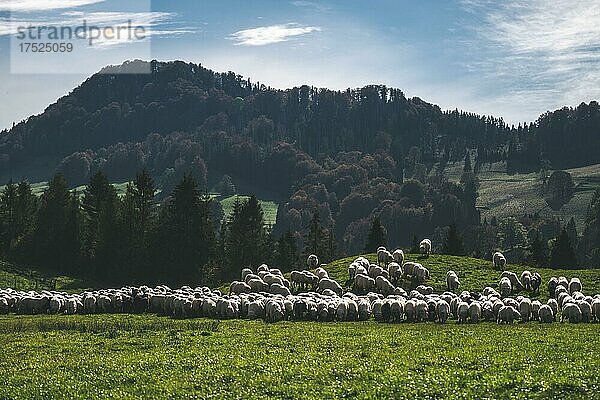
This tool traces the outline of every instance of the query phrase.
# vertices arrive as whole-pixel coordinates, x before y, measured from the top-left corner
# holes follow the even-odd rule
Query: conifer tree
[[[381,223],[380,219],[378,216],[373,219],[369,233],[367,237],[367,241],[365,245],[364,252],[367,253],[375,253],[378,247],[387,245],[386,235],[385,230]]]
[[[577,268],[577,259],[569,238],[569,235],[565,228],[563,228],[560,233],[555,242],[551,252],[551,258],[550,262],[552,267],[566,268],[573,269]]]
[[[464,247],[462,238],[455,224],[451,224],[448,231],[447,235],[443,243],[442,251],[444,254],[453,255],[457,256],[464,255]]]

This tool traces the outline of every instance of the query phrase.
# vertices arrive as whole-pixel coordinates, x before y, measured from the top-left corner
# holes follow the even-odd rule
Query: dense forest
[[[361,252],[377,221],[392,246],[410,246],[416,237],[431,236],[441,248],[449,232],[461,238],[461,252],[487,257],[492,248],[514,249],[521,257],[531,256],[533,244],[543,246],[544,259],[550,257],[551,244],[568,225],[560,221],[545,221],[536,216],[515,216],[514,221],[481,221],[476,205],[478,184],[477,173],[485,164],[504,161],[509,173],[567,168],[600,163],[600,153],[594,151],[600,144],[600,107],[596,102],[546,113],[533,123],[510,127],[501,119],[456,111],[445,111],[418,98],[406,98],[400,90],[378,85],[337,92],[305,86],[284,90],[270,88],[230,72],[218,74],[199,65],[180,62],[151,62],[151,75],[123,74],[136,61],[103,69],[39,115],[31,117],[0,133],[0,182],[48,180],[58,172],[68,187],[92,183],[100,174],[108,182],[131,180],[141,170],[157,189],[149,203],[163,205],[155,218],[177,218],[166,211],[177,190],[186,182],[200,194],[231,185],[247,193],[266,194],[280,203],[276,226],[264,233],[272,248],[295,248],[300,254],[306,246],[311,225],[324,243],[313,243],[325,257]],[[223,211],[203,197],[199,208],[208,208],[208,214],[198,218],[210,218],[212,235],[202,228],[203,235],[214,236],[215,249],[224,248],[228,227],[220,223]],[[465,160],[461,182],[449,182],[443,173],[446,163]],[[577,261],[590,263],[596,239],[586,239],[586,247]],[[592,237],[598,229],[590,216],[584,237]],[[216,259],[208,251],[201,263],[208,264]],[[71,205],[76,209],[86,210],[85,195],[81,204]],[[122,209],[132,195],[125,196],[117,208]],[[585,242],[575,234],[574,241]],[[70,202],[80,201],[77,195]]]

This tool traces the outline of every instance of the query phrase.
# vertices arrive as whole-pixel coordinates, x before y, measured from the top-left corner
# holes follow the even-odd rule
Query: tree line
[[[322,226],[316,209],[310,225],[306,227],[306,247],[299,249],[297,240],[289,231],[276,238],[265,224],[261,205],[255,196],[235,202],[230,216],[216,221],[211,214],[211,198],[201,191],[193,175],[185,174],[169,195],[162,201],[157,201],[157,187],[148,171],[142,171],[128,184],[124,195],[119,196],[115,188],[101,172],[94,174],[83,191],[71,190],[62,174],[55,175],[42,195],[38,199],[27,181],[6,184],[0,195],[0,255],[23,264],[34,265],[54,272],[88,277],[98,282],[109,284],[214,284],[238,277],[243,266],[256,267],[264,262],[276,264],[285,270],[297,267],[301,257],[311,253],[320,254],[324,262],[335,258],[335,239],[328,236],[328,230]]]

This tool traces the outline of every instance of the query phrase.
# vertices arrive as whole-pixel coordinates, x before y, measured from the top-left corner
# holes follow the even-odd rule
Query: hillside
[[[478,193],[477,206],[481,213],[481,217],[489,220],[493,217],[500,218],[538,213],[543,217],[556,217],[565,222],[574,216],[579,233],[583,230],[587,211],[593,197],[594,191],[600,188],[600,164],[564,170],[571,174],[575,187],[574,198],[557,212],[549,208],[540,192],[542,184],[539,173],[507,175],[505,163],[496,163],[482,169],[477,175],[480,183]],[[449,165],[445,170],[446,175],[451,181],[459,182],[464,163],[458,162]]]

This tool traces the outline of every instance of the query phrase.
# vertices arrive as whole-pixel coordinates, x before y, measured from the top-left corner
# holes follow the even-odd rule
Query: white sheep
[[[526,270],[521,273],[521,281],[523,285],[524,289],[530,291],[531,289],[531,281],[532,275],[530,271],[529,271]]]
[[[399,264],[402,265],[404,261],[404,253],[402,249],[397,249],[393,251],[392,256],[394,261]]]
[[[444,300],[440,300],[439,302],[438,300],[436,307],[436,311],[437,319],[439,323],[446,323],[447,320],[450,314],[450,305]]]
[[[543,323],[550,323],[554,321],[554,318],[555,314],[550,306],[546,304],[545,304],[540,307],[538,314],[539,316],[539,321]]]
[[[562,311],[561,318],[561,322],[564,322],[566,320],[571,323],[577,323],[581,322],[582,318],[582,313],[580,308],[577,304],[573,303],[568,303],[563,306]]]
[[[499,324],[502,323],[511,324],[516,320],[520,319],[521,317],[520,313],[512,306],[505,306],[501,307],[498,313],[497,323]]]
[[[377,258],[378,264],[379,266],[384,265],[384,266],[388,264],[390,262],[394,260],[392,255],[388,250],[384,248],[383,249],[379,248],[377,252]]]
[[[308,256],[307,261],[307,267],[312,270],[312,269],[316,269],[319,265],[319,260],[317,256],[313,254],[312,254]]]
[[[469,305],[468,315],[469,313],[469,319],[471,323],[478,323],[481,317],[482,311],[481,305],[476,300]]]
[[[521,291],[524,289],[523,285],[515,273],[510,271],[503,271],[501,275],[501,278],[507,277],[510,280],[512,287],[513,290],[519,292],[517,291]]]
[[[494,268],[500,270],[498,269],[503,269],[506,265],[507,264],[505,256],[500,252],[498,251],[493,254],[493,260]]]
[[[456,292],[460,286],[460,282],[457,275],[454,271],[451,270],[447,272],[446,278],[447,290],[451,292]]]
[[[508,277],[505,277],[501,278],[499,286],[500,286],[500,292],[503,297],[509,296],[511,294],[512,290],[512,285],[510,280]]]
[[[375,285],[379,292],[386,296],[390,295],[394,292],[395,288],[389,281],[389,280],[382,276],[377,276],[375,280]]]
[[[575,292],[581,292],[582,290],[582,285],[580,279],[576,277],[573,277],[570,281],[568,285],[568,287],[569,293],[573,294]]]
[[[420,242],[419,247],[420,253],[425,256],[428,257],[430,256],[432,249],[432,243],[430,239],[424,239]]]
[[[469,304],[465,302],[459,302],[457,306],[457,310],[458,322],[461,323],[466,323],[468,318],[469,310]]]

